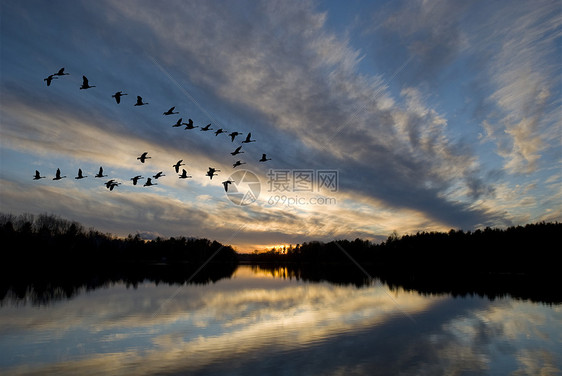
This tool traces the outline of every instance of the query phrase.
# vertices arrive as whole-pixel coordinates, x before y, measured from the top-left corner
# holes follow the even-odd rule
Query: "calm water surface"
[[[179,285],[144,283],[133,288],[120,283],[92,291],[84,291],[67,300],[54,301],[40,306],[20,301],[5,300],[0,307],[0,374],[74,375],[89,374],[111,375],[116,374],[267,375],[562,375],[562,306],[535,303],[507,298],[493,300],[477,297],[426,296],[374,283],[370,286],[337,285],[326,282],[314,283],[284,277],[284,268],[273,272],[241,265],[231,277],[211,284]]]

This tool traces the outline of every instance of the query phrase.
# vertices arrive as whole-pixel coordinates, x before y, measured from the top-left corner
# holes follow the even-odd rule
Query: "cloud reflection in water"
[[[204,286],[194,285],[178,286],[143,284],[134,290],[118,285],[81,295],[72,300],[41,308],[22,306],[5,306],[0,309],[0,350],[3,355],[0,367],[14,374],[91,374],[150,374],[157,373],[224,374],[289,373],[322,374],[413,374],[423,369],[435,374],[448,374],[464,370],[487,372],[498,367],[494,357],[507,357],[511,371],[523,374],[531,370],[556,370],[562,368],[556,362],[556,342],[549,333],[560,318],[560,309],[504,299],[493,302],[478,298],[429,297],[399,290],[390,292],[383,286],[358,287],[306,282],[291,279],[275,278],[263,270],[240,267],[233,278]],[[538,359],[536,345],[523,339],[528,334],[546,346]]]

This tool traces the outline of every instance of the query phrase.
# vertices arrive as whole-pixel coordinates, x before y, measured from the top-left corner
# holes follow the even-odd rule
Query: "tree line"
[[[420,232],[410,235],[391,234],[385,241],[377,244],[367,240],[336,240],[329,242],[311,241],[284,248],[238,255],[232,247],[203,238],[172,237],[143,240],[138,234],[119,238],[53,215],[12,215],[0,214],[0,237],[3,246],[0,252],[0,302],[10,294],[22,300],[33,289],[33,300],[39,303],[59,298],[70,297],[82,289],[92,289],[118,282],[134,286],[146,280],[171,284],[208,283],[232,276],[239,262],[249,263],[273,270],[282,266],[287,278],[364,286],[378,279],[392,288],[399,287],[424,293],[477,294],[493,297],[506,295],[545,302],[561,302],[562,298],[558,288],[560,280],[558,257],[562,224],[544,222],[500,229],[487,228],[473,231],[451,230],[447,232]]]
[[[419,232],[415,234],[399,236],[394,232],[383,242],[376,244],[366,240],[336,240],[329,242],[310,241],[294,246],[239,256],[239,260],[256,265],[262,269],[271,271],[283,269],[284,278],[316,282],[324,281],[338,284],[364,286],[380,281],[392,290],[401,288],[423,294],[460,296],[475,295],[492,299],[509,296],[513,298],[551,304],[560,304],[562,300],[560,269],[558,258],[560,251],[562,223],[538,223],[499,229],[488,228],[472,231],[451,230],[447,232]]]
[[[0,237],[2,244],[0,255],[0,302],[8,293],[23,299],[33,288],[33,300],[40,303],[58,297],[71,297],[80,289],[93,289],[112,283],[121,281],[133,286],[146,280],[158,283],[178,284],[189,283],[209,283],[232,275],[236,269],[237,261],[236,253],[232,247],[203,238],[172,237],[167,239],[159,238],[147,241],[137,235],[120,238],[92,229],[85,229],[81,224],[52,215],[42,214],[37,216],[26,214],[17,216],[0,214]],[[211,266],[200,268],[208,259]]]
[[[171,263],[198,263],[206,261],[218,250],[211,262],[221,262],[236,263],[236,253],[232,247],[203,238],[172,237],[165,239],[158,237],[153,240],[143,240],[139,234],[129,235],[125,238],[119,238],[110,234],[106,234],[91,228],[86,230],[81,224],[52,215],[43,214],[36,216],[25,214],[18,216],[0,214],[0,235],[3,245],[2,257],[4,261],[15,263],[19,262],[28,263],[34,262],[51,264],[63,262],[67,265],[78,265],[82,263],[92,264],[97,262],[110,263],[114,262]]]
[[[383,242],[377,244],[367,240],[336,240],[329,242],[312,241],[281,249],[277,249],[245,255],[241,259],[248,262],[263,262],[324,265],[341,265],[358,264],[378,272],[431,273],[447,274],[460,272],[477,273],[516,273],[539,274],[558,271],[557,257],[560,251],[562,223],[540,223],[514,226],[503,229],[487,227],[473,231],[453,230],[446,232],[419,232],[415,234],[399,236],[394,232]]]
[[[473,231],[453,230],[446,232],[419,232],[415,234],[399,236],[395,232],[379,244],[366,240],[336,240],[329,242],[311,241],[284,248],[250,254],[239,254],[230,246],[203,238],[174,237],[145,240],[138,234],[120,238],[91,229],[86,230],[81,224],[52,215],[44,214],[36,216],[25,214],[17,216],[0,214],[0,236],[3,244],[1,256],[4,265],[30,264],[87,266],[101,263],[105,266],[117,263],[151,263],[180,264],[184,263],[201,264],[210,259],[212,263],[267,262],[324,265],[364,265],[383,271],[427,271],[444,273],[462,271],[494,273],[531,273],[538,274],[558,269],[556,260],[561,242],[562,224],[543,222],[501,229],[488,227]]]

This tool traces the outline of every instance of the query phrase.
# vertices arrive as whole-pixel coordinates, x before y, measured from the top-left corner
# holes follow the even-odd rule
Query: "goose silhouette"
[[[199,126],[195,126],[193,125],[193,121],[194,120],[190,119],[189,118],[188,123],[184,123],[182,124],[186,125],[186,130],[191,129],[197,128]]]
[[[144,187],[148,186],[157,185],[157,183],[152,183],[152,182],[151,178],[147,178],[147,180],[145,184],[143,185]]]
[[[176,173],[179,173],[179,167],[186,164],[180,163],[184,161],[182,160],[180,160],[175,164],[171,166],[175,168]]]
[[[271,160],[271,158],[267,158],[266,155],[267,154],[262,154],[262,156],[260,160],[258,161],[261,162],[265,162],[269,160]]]
[[[233,168],[237,168],[235,167],[239,166],[243,164],[246,164],[246,162],[242,162],[240,160],[236,161],[233,165]]]
[[[219,128],[219,129],[215,131],[215,135],[217,136],[222,133],[226,133],[226,131],[225,131],[221,128]]]
[[[83,82],[81,88],[80,86],[81,91],[83,89],[87,89],[95,87],[95,85],[89,85],[89,82],[86,76],[83,76]]]
[[[235,151],[230,153],[231,155],[235,155],[240,154],[245,152],[241,151],[240,150],[242,146],[238,146],[240,147],[237,147]]]
[[[64,67],[60,68],[58,72],[53,75],[60,76],[69,75],[69,73],[66,73],[64,72],[65,68]]]
[[[95,175],[95,178],[100,178],[105,177],[108,175],[104,175],[103,172],[103,168],[100,166],[98,174]]]
[[[181,179],[192,178],[192,176],[188,175],[187,176],[187,171],[184,169],[182,169],[182,174],[179,175],[180,180]]]
[[[230,133],[229,135],[231,138],[232,142],[233,142],[236,136],[241,135],[241,133],[235,131],[235,132]]]
[[[148,152],[143,152],[141,156],[137,157],[138,161],[139,159],[141,163],[145,163],[145,160],[148,159],[152,158],[147,156]]]
[[[227,180],[222,182],[223,186],[224,186],[225,192],[228,192],[228,188],[229,184],[233,183],[235,181],[229,180]]]
[[[53,79],[58,79],[58,77],[54,77],[54,75],[49,75],[48,77],[44,79],[45,82],[46,80],[47,86],[51,86],[50,85]]]
[[[135,106],[139,106],[146,105],[149,103],[147,102],[143,102],[143,100],[141,96],[137,96],[137,102],[133,105]]]
[[[119,183],[115,181],[114,181],[109,184],[108,189],[111,191],[116,187],[120,185],[122,183]]]
[[[164,114],[162,115],[166,115],[179,114],[179,112],[174,112],[175,106],[171,107],[168,111],[162,113]]]
[[[161,171],[159,172],[152,177],[157,180],[158,179],[163,176],[167,176]]]
[[[130,179],[131,181],[132,179],[133,185],[137,185],[137,183],[139,179],[143,179],[144,178],[140,175],[138,175]]]
[[[117,182],[113,179],[111,179],[109,180],[103,184],[107,187],[106,188],[110,189],[111,185]]]
[[[121,96],[126,95],[128,94],[121,92],[123,91],[117,91],[116,93],[111,96],[114,98],[115,98],[117,104],[121,103],[120,102],[120,100]]]
[[[40,174],[38,170],[37,171],[36,169],[35,174],[33,178],[33,180],[38,180],[42,178],[45,178],[45,176],[40,176]]]
[[[61,174],[60,169],[57,169],[56,173],[55,178],[51,179],[54,180],[60,180],[64,178],[66,178],[66,176],[61,176]]]
[[[210,122],[208,125],[200,129],[202,131],[208,131],[213,129],[214,128],[210,128],[211,124]]]
[[[206,175],[207,176],[209,176],[212,181],[213,176],[217,175],[216,172],[221,171],[214,168],[210,167],[209,168],[209,169]]]
[[[254,142],[257,140],[251,140],[251,133],[248,133],[246,138],[243,142],[242,140],[242,143],[247,143]]]
[[[173,125],[171,126],[174,127],[179,127],[183,125],[184,124],[186,123],[182,123],[182,118],[179,118],[177,122]]]
[[[79,175],[74,178],[76,179],[82,179],[87,177],[88,176],[84,176],[82,171],[79,167],[78,174]]]

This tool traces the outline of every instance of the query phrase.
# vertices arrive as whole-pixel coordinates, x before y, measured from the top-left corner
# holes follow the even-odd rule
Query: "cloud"
[[[403,219],[402,232],[512,223],[504,211],[491,204],[498,193],[488,171],[498,170],[480,155],[480,146],[495,145],[510,171],[522,164],[537,168],[545,152],[556,143],[555,130],[545,124],[555,118],[550,108],[555,89],[530,91],[521,98],[537,94],[526,117],[516,118],[484,116],[486,132],[479,147],[458,136],[456,119],[435,104],[435,98],[419,80],[401,80],[409,72],[425,72],[422,79],[443,88],[441,71],[471,54],[481,56],[492,43],[473,30],[468,21],[482,12],[474,5],[417,2],[381,8],[380,17],[387,17],[377,30],[393,36],[397,50],[406,50],[406,63],[399,80],[375,70],[364,70],[367,53],[357,47],[353,34],[336,34],[330,23],[331,13],[319,11],[314,2],[267,2],[261,3],[169,2],[170,13],[154,2],[124,2],[76,3],[56,17],[63,31],[74,30],[73,38],[65,39],[64,50],[41,54],[41,68],[48,72],[68,58],[71,75],[58,80],[47,89],[40,78],[11,74],[3,74],[2,146],[16,153],[42,157],[33,165],[52,170],[63,161],[72,170],[79,164],[91,172],[100,165],[124,179],[154,169],[166,171],[169,176],[150,192],[171,199],[164,205],[194,208],[219,218],[196,226],[206,237],[214,234],[228,240],[241,224],[264,245],[268,236],[299,241],[305,235],[323,238],[353,236],[379,238],[388,234]],[[219,178],[227,177],[233,162],[229,153],[236,145],[226,138],[170,127],[176,120],[161,116],[173,104],[185,120],[192,117],[197,125],[207,124],[252,134],[259,142],[243,147],[246,166],[264,179],[268,168],[338,170],[341,191],[334,195],[338,203],[325,217],[326,207],[313,205],[281,209],[258,205],[232,209],[219,183],[204,176],[208,165],[222,169]],[[505,109],[518,106],[515,91],[542,78],[541,74],[512,87],[501,84],[525,71],[514,65],[515,76],[502,76],[495,67],[512,56],[496,53],[485,69],[495,87],[487,98]],[[31,44],[31,32],[37,33],[53,21],[22,5],[13,6],[25,9],[29,28],[22,38]],[[183,158],[194,179],[187,182],[172,178],[171,164]],[[87,91],[78,91],[80,76],[84,72],[97,87]],[[143,167],[134,158],[145,150],[154,158]],[[120,89],[130,94],[117,106],[110,95]],[[151,104],[143,108],[132,107],[135,95],[141,95]],[[86,31],[76,27],[75,14],[88,18]],[[262,152],[274,157],[267,165],[256,162]],[[21,59],[26,70],[37,70],[28,59]],[[378,55],[373,57],[382,65],[393,59]],[[140,193],[125,185],[118,187],[129,194]],[[155,205],[146,204],[151,213],[162,213]],[[353,214],[353,210],[371,214],[367,219]],[[8,22],[7,35],[18,29]],[[126,214],[117,228],[126,229]],[[13,62],[7,65],[9,73],[17,70]],[[247,245],[250,238],[241,235],[240,242]],[[348,220],[338,227],[338,215]],[[29,186],[21,174],[17,181]],[[132,199],[121,204],[140,204]],[[509,15],[499,25],[508,25]],[[168,229],[183,228],[170,223]]]
[[[560,371],[556,360],[556,324],[560,311],[550,307],[535,307],[530,317],[527,303],[473,298],[453,299],[442,296],[424,296],[398,289],[388,290],[385,285],[360,288],[319,283],[305,284],[292,280],[272,279],[248,268],[239,269],[228,283],[208,284],[203,290],[198,286],[172,286],[141,284],[134,289],[119,285],[79,295],[64,305],[55,305],[38,317],[27,315],[12,315],[2,322],[1,331],[15,338],[12,347],[25,346],[28,336],[41,336],[55,343],[75,343],[77,334],[88,353],[55,363],[39,364],[10,369],[12,373],[41,374],[48,373],[67,374],[84,373],[94,369],[116,374],[123,370],[151,374],[156,370],[219,373],[227,368],[232,372],[249,368],[256,372],[275,369],[282,364],[289,371],[312,367],[322,374],[373,374],[419,374],[420,370],[438,374],[452,374],[464,371],[490,372],[500,367],[518,367],[516,374]],[[96,317],[78,314],[92,305],[97,306]],[[536,350],[536,341],[528,341],[529,337],[540,340],[541,348]],[[67,320],[56,320],[65,310]],[[353,364],[341,360],[352,355]],[[225,365],[224,358],[237,360]]]
[[[544,1],[531,6],[524,3],[497,12],[497,16],[490,20],[475,36],[482,42],[474,47],[494,51],[487,66],[493,90],[488,100],[494,103],[499,112],[494,118],[490,117],[484,125],[490,138],[498,145],[498,152],[505,160],[505,169],[511,173],[527,173],[536,171],[541,165],[541,153],[551,147],[559,147],[559,143],[552,144],[546,136],[554,131],[560,118],[556,109],[560,104],[560,99],[552,96],[558,90],[554,85],[560,72],[557,56],[560,49],[554,43],[560,36],[560,6],[554,2]]]
[[[226,354],[237,354],[237,366],[252,359],[257,350],[268,355],[280,348],[285,352],[305,350],[321,337],[328,346],[339,336],[382,325],[404,314],[414,315],[429,309],[442,298],[429,298],[398,291],[400,307],[386,295],[386,289],[358,289],[352,286],[328,286],[324,284],[279,284],[267,279],[256,285],[256,279],[239,275],[227,284],[206,285],[205,293],[193,286],[160,286],[156,289],[148,284],[141,284],[134,290],[118,286],[112,288],[110,295],[106,289],[90,292],[85,300],[79,296],[69,303],[77,313],[93,305],[98,307],[95,319],[81,315],[70,316],[64,321],[53,319],[60,316],[62,307],[55,307],[31,324],[27,315],[11,316],[1,329],[25,336],[29,334],[58,335],[56,341],[63,343],[78,334],[89,333],[79,342],[91,350],[100,340],[104,345],[94,356],[82,356],[70,360],[11,369],[11,372],[74,374],[79,370],[83,373],[94,369],[112,373],[122,371],[124,366],[138,374],[152,374],[156,369],[196,371],[219,364]]]

